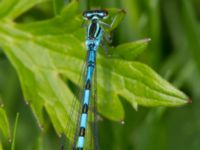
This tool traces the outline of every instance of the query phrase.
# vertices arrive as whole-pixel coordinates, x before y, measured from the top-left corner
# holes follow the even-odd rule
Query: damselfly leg
[[[121,11],[117,11],[115,14],[115,16],[111,19],[111,23],[109,24],[105,22],[104,23],[101,19],[99,22],[102,27],[102,30],[103,36],[101,40],[101,46],[104,50],[107,57],[108,53],[108,44],[109,46],[112,42],[112,32],[117,26],[123,17],[125,13],[125,11],[123,10],[119,10]]]

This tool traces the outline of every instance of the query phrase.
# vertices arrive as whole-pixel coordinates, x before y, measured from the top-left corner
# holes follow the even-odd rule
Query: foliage
[[[84,29],[80,28],[82,21],[79,10],[84,6],[83,1],[79,2],[74,0],[63,8],[63,1],[55,0],[53,2],[53,7],[51,7],[52,1],[44,2],[47,0],[31,0],[7,1],[5,0],[0,3],[1,12],[0,13],[0,43],[3,51],[15,69],[19,78],[24,97],[34,113],[36,119],[44,133],[52,130],[51,123],[59,136],[64,132],[69,139],[72,136],[66,131],[66,126],[69,121],[72,126],[75,122],[75,118],[70,118],[70,114],[73,97],[73,92],[72,88],[68,82],[69,80],[77,86],[77,80],[81,72],[81,68],[86,54],[84,43],[84,37],[85,33]],[[174,84],[181,86],[188,76],[181,67],[183,61],[181,57],[180,53],[171,53],[172,57],[163,65],[161,49],[161,21],[159,13],[159,1],[148,2],[144,0],[140,2],[134,0],[133,2],[129,1],[122,1],[121,6],[127,8],[127,16],[114,35],[114,44],[119,46],[109,48],[109,55],[106,59],[101,49],[97,59],[98,85],[98,111],[102,116],[112,120],[118,121],[130,118],[128,121],[135,120],[135,124],[140,120],[143,124],[132,139],[135,144],[137,150],[149,149],[156,138],[150,138],[150,136],[157,135],[155,131],[157,126],[159,131],[162,129],[163,123],[160,127],[160,122],[167,109],[151,110],[142,114],[133,112],[127,114],[126,104],[123,103],[129,102],[136,110],[138,105],[149,106],[175,106],[182,105],[188,102],[188,97],[163,79],[145,64],[135,61],[140,53],[144,51],[147,47],[148,39],[118,45],[119,42],[146,37],[151,37],[152,41],[148,49],[140,58],[156,68],[163,66],[164,69],[160,71],[163,75],[167,74],[166,70],[170,70],[169,79],[175,76]],[[103,149],[121,149],[115,147],[120,147],[124,149],[133,149],[132,142],[126,141],[126,146],[121,143],[117,144],[117,136],[110,134],[108,138],[114,136],[114,143],[106,144],[106,140],[101,141],[101,136],[108,135],[102,129],[113,126],[113,130],[119,131],[116,135],[120,135],[120,128],[116,124],[110,123],[106,125],[106,120],[105,125],[100,122],[100,142]],[[181,2],[184,16],[182,21],[187,22],[191,17],[193,22],[191,30],[190,24],[185,24],[185,37],[191,39],[194,34],[197,41],[199,36],[195,32],[197,24],[192,16],[191,3],[185,1]],[[38,16],[34,17],[28,10],[36,5],[45,5],[40,10],[48,12],[54,10],[56,16],[38,21]],[[38,131],[38,135],[35,135],[35,143],[31,143],[36,149],[49,149],[44,140],[45,136]],[[196,56],[198,44],[194,41],[191,49],[195,62],[187,61],[186,67],[190,68],[195,63],[199,64]],[[116,2],[112,1],[108,5],[105,1],[100,2],[95,1],[87,4],[91,6],[96,6],[100,3],[108,7],[114,7]],[[116,14],[120,13],[121,9],[109,9],[111,14],[109,24]],[[180,37],[179,33],[176,33],[175,27],[172,27],[172,35]],[[178,48],[188,50],[185,45],[176,44]],[[170,1],[162,3],[166,3],[165,9],[173,3],[179,3]],[[48,138],[53,140],[56,135],[51,132]],[[117,27],[123,15],[118,18],[118,22],[113,27],[113,29]],[[144,123],[139,119],[148,116]],[[156,149],[164,149],[162,144]],[[146,141],[148,146],[142,146]],[[25,20],[28,15],[31,19]],[[181,73],[176,72],[178,67]],[[104,148],[103,145],[108,145],[108,148]],[[147,109],[142,108],[141,113]],[[169,26],[175,24],[169,22]],[[47,115],[51,121],[48,122]],[[126,131],[121,134],[124,134],[130,131]],[[29,145],[29,150],[33,147]],[[74,110],[77,111],[78,105]],[[143,133],[144,128],[147,132]],[[168,20],[172,17],[166,17]],[[175,61],[174,65],[170,63]],[[140,136],[142,132],[144,137]],[[145,11],[142,13],[143,7]],[[20,149],[19,145],[16,149]],[[126,112],[126,118],[124,117]]]
[[[0,107],[0,132],[1,134],[0,135],[4,135],[2,136],[4,137],[0,136],[0,139],[4,138],[3,137],[8,140],[10,137],[10,132],[8,120],[6,113],[4,109]]]

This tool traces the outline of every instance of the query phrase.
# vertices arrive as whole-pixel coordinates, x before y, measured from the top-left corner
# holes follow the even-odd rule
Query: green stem
[[[15,145],[16,133],[18,123],[19,117],[19,113],[17,113],[17,116],[16,116],[14,128],[13,137],[11,148],[11,150],[14,150],[15,149]]]

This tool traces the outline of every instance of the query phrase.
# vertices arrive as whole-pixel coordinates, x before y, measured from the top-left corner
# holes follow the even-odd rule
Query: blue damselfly
[[[83,81],[80,81],[82,85],[82,89],[79,91],[80,95],[79,97],[80,101],[80,105],[79,112],[76,112],[77,116],[77,122],[75,126],[75,131],[72,146],[71,148],[74,150],[92,149],[98,150],[97,127],[97,97],[96,76],[97,72],[95,68],[96,68],[96,56],[99,46],[102,46],[103,49],[105,49],[106,54],[108,53],[105,44],[104,46],[104,41],[111,42],[110,34],[103,28],[106,28],[112,31],[112,26],[116,20],[116,17],[114,17],[111,24],[108,24],[102,21],[108,18],[108,11],[104,10],[88,10],[83,12],[84,23],[81,25],[86,27],[86,38],[85,45],[86,43],[87,54],[85,68],[82,73]],[[71,108],[74,109],[76,108]]]

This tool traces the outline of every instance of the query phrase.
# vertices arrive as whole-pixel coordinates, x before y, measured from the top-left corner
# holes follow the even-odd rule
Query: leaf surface
[[[109,54],[112,55],[109,57],[114,58],[118,58],[120,59],[131,60],[129,61],[133,60],[147,48],[148,44],[148,42],[151,40],[149,39],[145,39],[137,41],[136,41],[122,44],[114,48],[110,48],[109,50]]]
[[[2,134],[4,138],[8,140],[9,138],[10,140],[10,130],[7,116],[5,111],[1,106],[0,109],[0,134]]]
[[[78,6],[78,1],[72,1],[69,5],[64,8],[60,15],[48,20],[27,24],[19,24],[8,21],[0,20],[0,44],[9,59],[17,71],[26,101],[29,103],[41,127],[45,127],[45,118],[43,112],[46,111],[58,135],[65,133],[71,140],[76,120],[71,114],[71,111],[77,112],[79,107],[79,103],[73,107],[73,93],[63,78],[64,77],[76,84],[79,78],[86,55],[86,51],[84,41],[85,30],[80,28],[81,23],[80,16],[75,13]],[[115,121],[123,120],[124,116],[124,111],[120,97],[123,97],[132,104],[135,109],[138,105],[149,106],[178,106],[187,103],[187,96],[175,88],[162,78],[146,65],[138,62],[130,61],[143,51],[146,46],[146,41],[139,42],[120,45],[112,50],[113,57],[107,58],[99,54],[97,55],[98,89],[98,111],[104,116]],[[71,133],[66,132],[66,125],[71,124],[72,128]],[[119,59],[121,55],[125,59]],[[8,12],[8,19],[10,16]]]
[[[0,3],[0,18],[3,19],[3,18],[10,19],[14,19],[32,7],[37,4],[45,1],[49,1],[47,0],[2,0]]]

